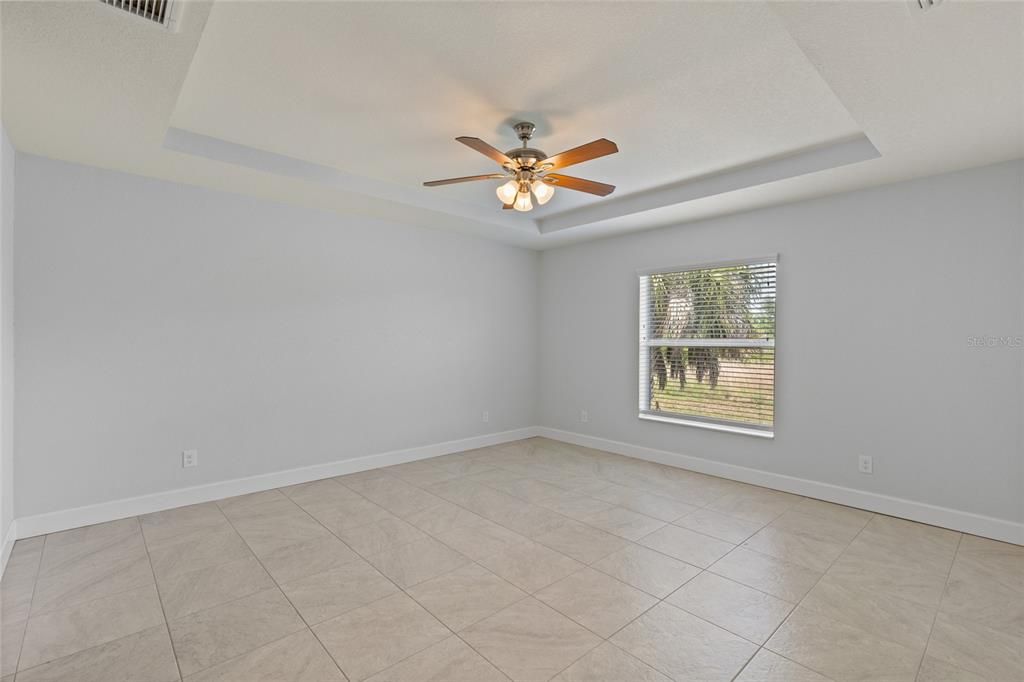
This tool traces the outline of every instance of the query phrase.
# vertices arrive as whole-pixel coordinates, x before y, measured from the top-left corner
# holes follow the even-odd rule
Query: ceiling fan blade
[[[462,136],[455,139],[465,145],[492,159],[500,165],[512,165],[512,160],[502,152],[476,137],[470,137]]]
[[[480,180],[499,179],[507,178],[506,174],[498,173],[480,175],[460,177],[447,179],[424,182],[423,185],[429,187],[467,182]]]
[[[505,210],[509,210],[513,209],[513,204],[503,204],[502,208]]]
[[[616,144],[609,140],[602,138],[563,152],[550,157],[541,162],[541,166],[553,170],[558,169],[618,152]]]
[[[560,174],[553,173],[546,175],[542,178],[545,182],[554,186],[588,193],[600,196],[606,196],[612,193],[616,189],[614,185],[607,184],[598,182]]]

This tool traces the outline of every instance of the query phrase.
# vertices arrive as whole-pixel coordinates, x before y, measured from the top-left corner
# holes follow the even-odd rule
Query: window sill
[[[639,419],[694,427],[717,431],[770,439],[774,439],[774,432],[738,426],[719,424],[668,416],[643,413],[638,413]]]

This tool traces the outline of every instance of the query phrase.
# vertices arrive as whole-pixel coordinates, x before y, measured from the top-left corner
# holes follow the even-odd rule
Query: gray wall
[[[4,129],[0,126],[0,545],[6,537],[11,523],[14,519],[14,451],[13,428],[14,389],[14,346],[13,317],[14,296],[13,263],[15,153]]]
[[[17,517],[537,424],[1011,520],[1022,520],[1024,352],[1021,348],[971,348],[968,336],[1024,335],[1024,210],[1021,203],[1024,163],[1017,162],[537,253],[453,234],[391,225],[18,155],[16,238]],[[636,269],[764,255],[779,252],[778,387],[776,438],[772,441],[636,420]],[[861,452],[875,455],[875,475],[858,475],[855,461]],[[199,448],[200,467],[181,469],[180,450]],[[589,410],[590,423],[579,423],[579,409]]]
[[[411,228],[287,206],[19,154],[16,273],[17,513],[19,517],[126,497],[535,425],[539,254],[448,232]],[[182,470],[180,452],[197,447],[201,465]]]
[[[1015,162],[548,251],[542,254],[541,420],[545,426],[1011,520],[1024,520],[1021,419],[1024,347],[971,348],[969,336],[1024,336],[1022,187],[1024,163]],[[637,420],[637,269],[762,256],[779,253],[776,437],[771,440]],[[874,455],[874,476],[858,474],[857,456]],[[589,411],[589,423],[580,423],[579,410]]]

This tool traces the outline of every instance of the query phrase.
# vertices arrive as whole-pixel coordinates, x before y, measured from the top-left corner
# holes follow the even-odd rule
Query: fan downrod
[[[522,147],[510,150],[506,154],[515,164],[510,170],[514,171],[526,168],[532,169],[539,166],[542,161],[548,157],[542,150],[529,147],[528,143],[535,130],[535,125],[530,122],[519,122],[512,126],[522,143]]]

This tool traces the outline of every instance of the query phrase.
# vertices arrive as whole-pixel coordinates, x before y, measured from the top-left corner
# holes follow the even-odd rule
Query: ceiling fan
[[[618,152],[615,142],[602,138],[549,157],[543,152],[527,145],[535,130],[535,124],[528,122],[518,122],[513,127],[523,146],[504,153],[476,137],[459,137],[455,139],[495,161],[502,166],[504,172],[423,182],[424,186],[430,187],[481,180],[506,179],[505,183],[498,187],[496,193],[505,208],[524,212],[533,209],[531,194],[540,205],[546,204],[553,196],[555,186],[605,197],[616,189],[612,185],[551,172],[586,161]]]

